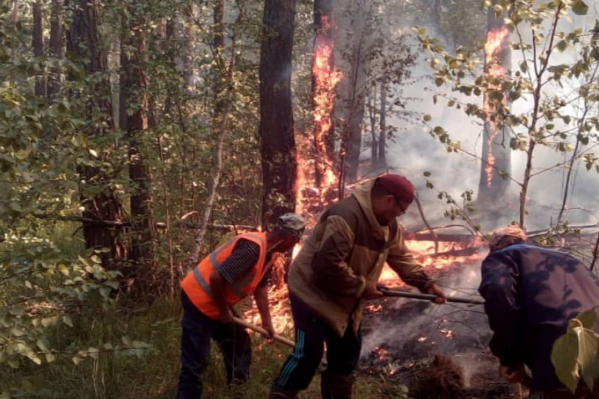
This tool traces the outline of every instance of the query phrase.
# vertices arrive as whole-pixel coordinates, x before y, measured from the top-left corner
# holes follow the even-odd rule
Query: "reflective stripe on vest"
[[[243,239],[243,236],[249,236],[259,241],[263,245],[265,244],[265,240],[261,235],[253,233],[247,233],[242,236],[234,237],[221,247],[210,254],[210,260],[214,269],[218,269],[222,264],[218,261],[218,255],[232,244],[239,239]],[[246,286],[252,282],[255,276],[255,271],[241,280],[230,286],[231,290],[240,298],[244,298],[246,296],[242,291]],[[209,283],[205,280],[200,271],[200,266],[198,265],[193,270],[194,278],[210,298],[214,299]]]

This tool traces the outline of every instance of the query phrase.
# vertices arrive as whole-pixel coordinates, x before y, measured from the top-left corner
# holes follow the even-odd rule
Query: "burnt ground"
[[[372,303],[366,310],[362,325],[363,345],[359,371],[371,375],[380,375],[390,383],[407,385],[410,397],[416,399],[446,399],[519,398],[518,386],[507,383],[497,375],[498,362],[488,351],[488,345],[491,335],[482,306],[451,304],[439,306],[426,301],[398,298],[383,298]],[[435,276],[446,292],[451,292],[449,286],[459,291],[454,295],[465,296],[475,295],[479,280],[478,265],[463,265]]]

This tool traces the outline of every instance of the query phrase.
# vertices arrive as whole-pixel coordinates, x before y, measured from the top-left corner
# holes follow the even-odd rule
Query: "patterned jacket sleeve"
[[[479,291],[485,300],[485,311],[488,317],[493,336],[489,345],[492,352],[504,366],[516,366],[522,363],[520,345],[521,347],[521,313],[516,296],[518,267],[511,258],[503,254],[491,254],[483,261],[481,281]]]

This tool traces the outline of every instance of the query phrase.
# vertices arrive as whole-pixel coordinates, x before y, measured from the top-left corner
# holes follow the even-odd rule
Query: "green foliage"
[[[557,339],[552,349],[551,359],[559,379],[565,385],[574,393],[579,383],[581,377],[586,385],[592,390],[596,381],[599,377],[599,336],[595,331],[598,314],[594,309],[581,314],[569,322],[567,333]]]

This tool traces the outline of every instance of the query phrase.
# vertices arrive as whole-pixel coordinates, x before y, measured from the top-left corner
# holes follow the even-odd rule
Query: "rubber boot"
[[[269,399],[295,399],[299,396],[299,391],[285,391],[273,384],[273,385],[270,392]]]
[[[322,399],[352,399],[353,387],[355,380],[355,373],[346,374],[332,373],[328,371],[322,372],[321,383],[321,387]]]

